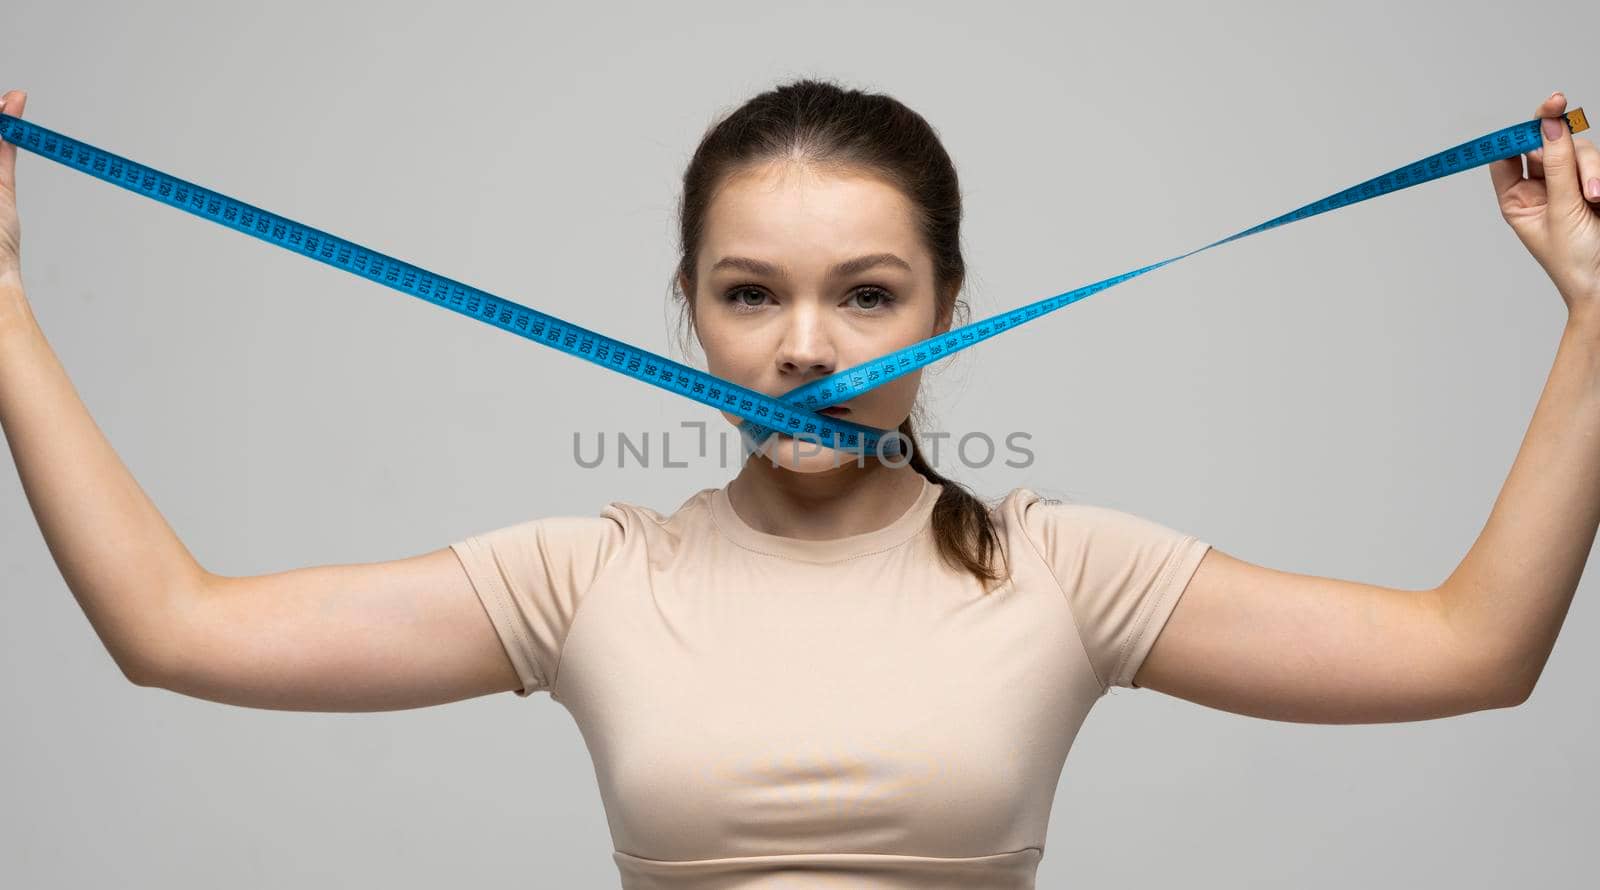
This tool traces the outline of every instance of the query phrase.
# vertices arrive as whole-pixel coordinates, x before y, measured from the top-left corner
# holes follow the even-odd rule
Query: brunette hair
[[[913,208],[916,225],[933,260],[938,320],[950,315],[957,326],[964,324],[970,308],[958,296],[967,273],[959,242],[962,205],[956,169],[934,130],[920,114],[887,95],[846,88],[832,82],[805,78],[757,94],[708,128],[686,169],[679,206],[680,259],[669,286],[680,308],[680,339],[687,356],[688,336],[682,330],[683,314],[693,323],[693,295],[696,291],[696,263],[712,199],[728,177],[772,161],[793,161],[826,169],[872,174],[898,189]],[[1009,563],[1003,575],[993,564],[995,553],[1005,557],[985,503],[964,486],[939,474],[924,460],[911,416],[897,428],[910,444],[910,466],[943,489],[930,517],[940,556],[952,567],[967,570],[985,583],[1009,577]],[[921,414],[920,398],[911,415]]]

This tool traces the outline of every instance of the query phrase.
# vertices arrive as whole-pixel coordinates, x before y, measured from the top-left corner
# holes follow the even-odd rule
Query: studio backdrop
[[[684,168],[705,127],[755,93],[803,75],[896,96],[935,126],[961,175],[971,320],[1184,252],[1461,141],[1528,118],[1551,90],[1600,112],[1593,5],[1168,3],[624,4],[221,3],[61,4],[21,0],[0,11],[0,89],[28,90],[27,119],[502,296],[702,368],[700,351],[682,352],[668,284],[676,261],[675,209]],[[1140,514],[1272,568],[1420,589],[1443,581],[1480,532],[1527,428],[1566,319],[1558,292],[1501,218],[1483,167],[1224,245],[1100,293],[927,369],[921,385],[943,472],[992,499],[1015,487]],[[24,152],[16,163],[26,288],[37,318],[99,426],[185,544],[209,571],[234,576],[402,558],[535,516],[593,516],[612,499],[668,510],[737,474],[737,434],[712,409],[215,225]],[[616,887],[611,842],[589,754],[568,713],[547,696],[497,695],[401,713],[325,714],[247,710],[129,683],[62,582],[7,455],[0,457],[0,785],[0,884],[15,887]],[[1039,887],[1573,887],[1593,874],[1600,631],[1593,578],[1585,577],[1534,695],[1522,706],[1417,723],[1327,726],[1254,720],[1143,689],[1107,694],[1078,734],[1057,789]]]

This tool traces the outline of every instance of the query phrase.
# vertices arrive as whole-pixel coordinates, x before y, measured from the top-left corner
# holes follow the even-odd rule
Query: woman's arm
[[[23,290],[20,266],[20,225],[15,202],[15,147],[0,141],[0,423],[37,523],[67,585],[119,668],[133,682],[230,704],[291,710],[371,711],[417,707],[522,687],[518,674],[458,557],[448,548],[393,562],[313,567],[242,578],[209,574],[197,563],[117,456],[87,411],[35,319]],[[14,90],[0,96],[0,111],[21,117],[26,95]]]
[[[1600,189],[1600,152],[1562,127],[1528,158],[1529,176],[1524,179],[1520,157],[1494,163],[1491,172],[1504,218],[1551,277],[1569,312],[1551,372],[1513,467],[1481,534],[1456,570],[1436,589],[1413,591],[1285,572],[1253,565],[1214,549],[1203,559],[1133,681],[1208,706],[1273,719],[1320,723],[1384,722],[1425,719],[1520,703],[1531,694],[1565,619],[1600,522],[1600,194],[1584,194],[1592,180]],[[1557,93],[1540,106],[1536,116],[1547,119],[1562,114],[1566,100]]]
[[[1530,693],[1552,650],[1588,558],[1600,520],[1600,312],[1570,316],[1549,377],[1513,467],[1482,532],[1455,571],[1440,587],[1445,618],[1456,634],[1494,647],[1508,680],[1525,695]]]
[[[199,565],[129,473],[86,410],[15,287],[0,273],[0,420],[36,518],[63,577],[115,662],[131,681],[209,700],[264,709],[352,712],[414,708],[517,688],[522,684],[457,558],[449,548],[390,562],[310,567],[252,577],[214,576]]]
[[[1240,560],[1215,547],[1204,557],[1134,678],[1134,683],[1207,706],[1266,719],[1311,723],[1375,723],[1430,719],[1522,703],[1532,691],[1566,615],[1600,520],[1600,324],[1573,320],[1566,328],[1547,384],[1513,468],[1480,537],[1451,576],[1436,589],[1408,590],[1275,570]]]
[[[140,682],[165,643],[159,636],[171,593],[196,587],[203,571],[120,460],[88,412],[32,314],[16,274],[0,273],[0,422],[28,500],[49,549],[65,581],[117,665],[133,682]]]
[[[20,256],[21,227],[16,204],[16,147],[0,141],[0,423],[29,502],[52,556],[95,630],[124,674],[139,683],[163,644],[159,634],[171,591],[193,588],[203,571],[117,457],[88,413],[36,321],[23,290]],[[0,96],[0,111],[21,118],[27,94],[14,90]]]
[[[1546,118],[1546,147],[1529,155],[1529,178],[1523,177],[1519,158],[1497,162],[1491,171],[1504,218],[1549,274],[1569,312],[1554,363],[1515,463],[1479,537],[1444,585],[1442,603],[1450,626],[1470,638],[1489,640],[1500,646],[1504,665],[1517,687],[1529,694],[1549,657],[1588,558],[1600,519],[1600,212],[1600,152],[1589,139],[1574,139],[1563,125],[1552,141],[1548,117],[1565,111],[1565,98],[1558,93],[1540,107],[1539,116]]]

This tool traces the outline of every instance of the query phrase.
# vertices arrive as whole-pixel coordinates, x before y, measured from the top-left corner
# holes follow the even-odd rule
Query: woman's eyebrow
[[[830,277],[842,277],[880,266],[895,266],[909,272],[913,269],[907,261],[892,253],[877,253],[860,256],[837,264],[828,273]],[[727,256],[719,260],[710,267],[710,273],[725,268],[741,270],[753,274],[785,279],[789,277],[786,269],[782,266],[747,257]]]

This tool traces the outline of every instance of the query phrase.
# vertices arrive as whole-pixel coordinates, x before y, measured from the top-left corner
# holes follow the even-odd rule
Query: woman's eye
[[[750,310],[758,307],[760,303],[748,303],[742,299],[745,295],[754,294],[759,298],[764,298],[766,293],[754,287],[735,287],[725,294],[725,301],[731,304],[737,310]]]
[[[750,286],[738,286],[726,292],[724,300],[737,311],[753,311],[761,306],[766,297],[766,292],[762,289]],[[866,311],[873,312],[880,310],[892,303],[897,299],[893,294],[879,287],[873,286],[864,286],[851,293],[851,299],[859,298],[864,301],[858,305]]]
[[[881,288],[869,286],[856,291],[852,296],[871,297],[870,304],[863,307],[869,310],[877,309],[891,304],[896,298],[891,294]]]

